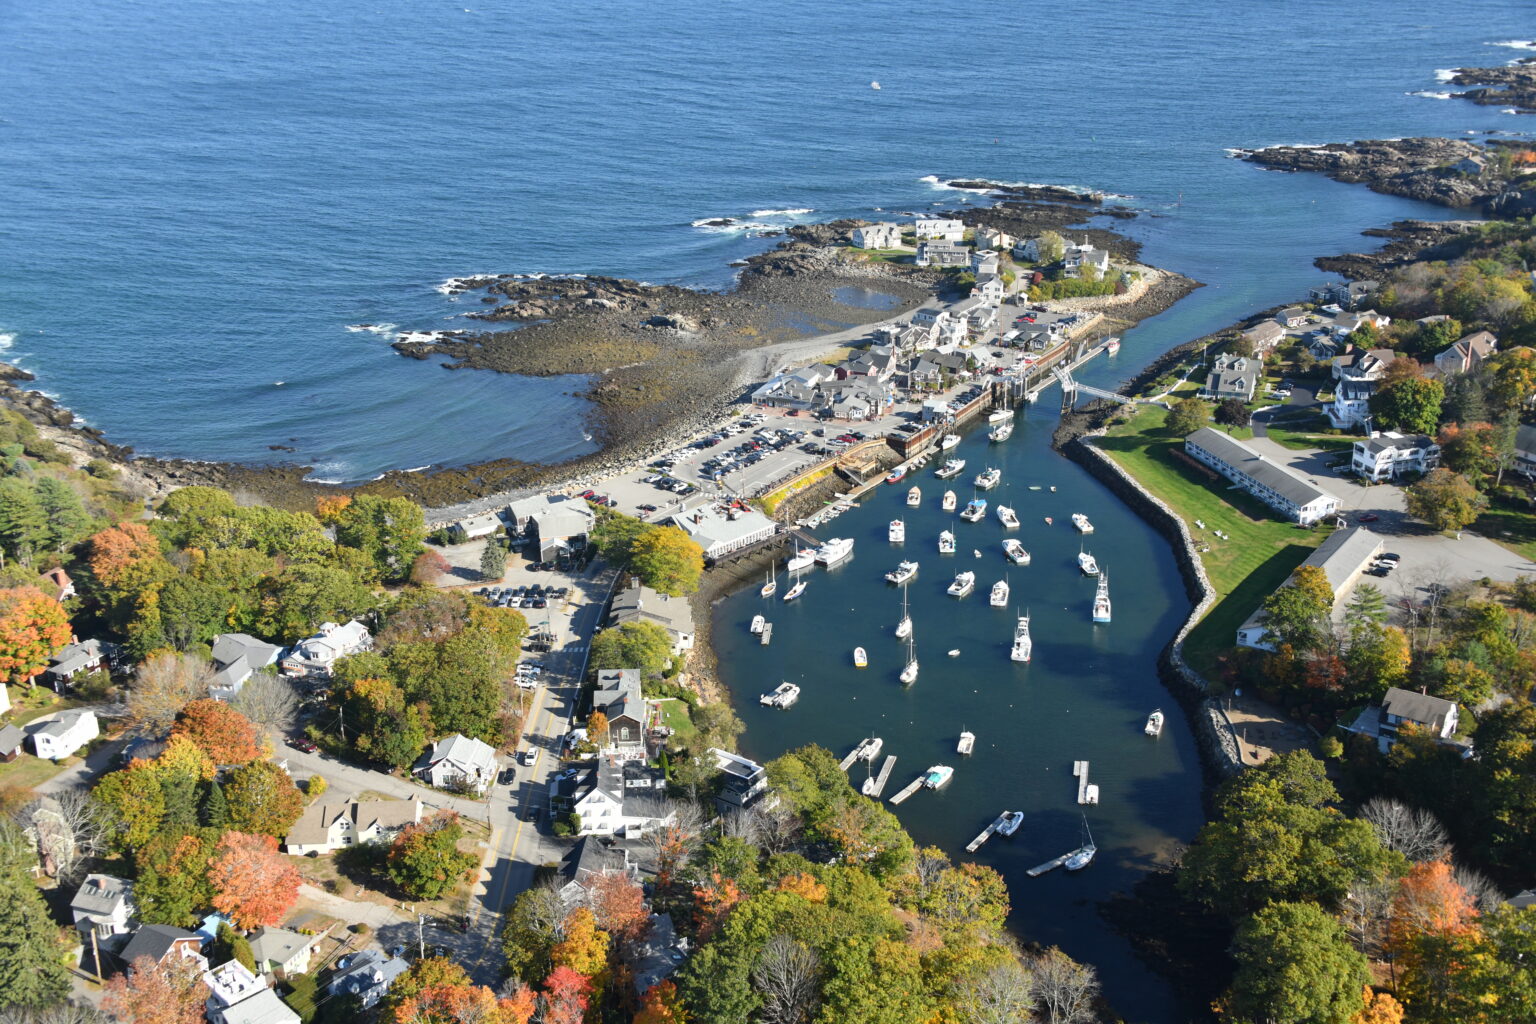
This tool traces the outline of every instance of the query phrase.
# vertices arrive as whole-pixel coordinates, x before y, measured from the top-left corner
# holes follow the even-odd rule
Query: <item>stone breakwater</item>
[[[1207,696],[1210,684],[1183,658],[1183,646],[1190,632],[1217,601],[1217,595],[1210,583],[1183,518],[1091,443],[1101,430],[1091,435],[1080,436],[1066,446],[1063,453],[1093,474],[1170,541],[1185,585],[1194,605],[1184,623],[1160,654],[1159,665],[1164,680],[1190,719],[1207,770],[1218,779],[1239,773],[1244,766],[1234,730],[1219,702]]]

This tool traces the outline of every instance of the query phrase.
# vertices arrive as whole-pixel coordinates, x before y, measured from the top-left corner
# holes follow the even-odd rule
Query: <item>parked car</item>
[[[525,750],[518,753],[518,763],[524,766],[534,766],[537,755],[535,750]]]
[[[315,753],[318,749],[316,744],[311,740],[304,737],[293,739],[290,745],[296,749],[308,753]]]
[[[1365,513],[1358,516],[1358,522],[1365,523],[1377,522],[1380,518],[1377,514],[1371,513]]]

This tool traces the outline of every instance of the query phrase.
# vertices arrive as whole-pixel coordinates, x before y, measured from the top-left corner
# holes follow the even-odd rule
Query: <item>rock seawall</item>
[[[1079,436],[1063,448],[1064,455],[1083,466],[1170,541],[1188,594],[1195,604],[1182,626],[1159,655],[1159,669],[1163,680],[1187,714],[1201,751],[1203,767],[1217,780],[1239,773],[1244,766],[1232,728],[1218,701],[1206,696],[1210,685],[1183,658],[1183,646],[1190,632],[1218,598],[1196,553],[1192,539],[1182,518],[1090,442],[1101,430],[1091,435]]]

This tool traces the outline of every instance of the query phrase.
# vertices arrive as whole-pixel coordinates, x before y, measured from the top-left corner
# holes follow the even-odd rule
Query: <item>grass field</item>
[[[1495,503],[1469,528],[1530,560],[1536,560],[1536,516],[1495,499]]]
[[[1220,600],[1194,630],[1186,644],[1186,656],[1197,669],[1209,672],[1219,652],[1232,646],[1234,631],[1266,596],[1274,591],[1327,533],[1301,529],[1276,517],[1267,507],[1218,476],[1212,479],[1181,460],[1175,453],[1182,452],[1182,439],[1167,433],[1162,426],[1167,413],[1159,407],[1142,407],[1128,423],[1117,425],[1093,443],[1182,516],[1196,541],[1211,545],[1200,557]],[[1215,536],[1217,529],[1229,537],[1226,541]]]
[[[658,713],[662,724],[673,730],[675,736],[685,742],[695,734],[696,730],[691,720],[688,705],[682,700],[672,698],[657,700]]]
[[[1334,435],[1310,433],[1272,425],[1267,428],[1267,435],[1278,444],[1293,450],[1319,450],[1338,453],[1346,455],[1350,453],[1356,438]]]
[[[67,764],[56,764],[51,761],[33,756],[24,751],[15,761],[8,763],[0,763],[0,789],[31,790],[64,770]]]

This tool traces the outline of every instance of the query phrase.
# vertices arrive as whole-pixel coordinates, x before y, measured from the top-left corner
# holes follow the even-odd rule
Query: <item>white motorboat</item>
[[[955,551],[955,538],[953,533],[947,530],[940,533],[938,545],[938,549],[941,554],[953,554]]]
[[[877,757],[882,748],[883,740],[877,736],[864,739],[857,745],[854,751],[854,757],[859,760],[872,761]]]
[[[1006,837],[1010,837],[1015,834],[1022,823],[1024,816],[1021,811],[1004,811],[994,824],[994,831],[998,834]]]
[[[923,786],[930,789],[938,789],[952,779],[954,768],[944,765],[936,765],[929,768],[923,777]]]
[[[1012,421],[999,423],[990,430],[988,435],[991,442],[1000,443],[1009,439],[1014,431],[1014,425]]]
[[[1003,408],[995,410],[988,415],[988,423],[994,425],[1006,422],[1012,422],[1015,414],[1013,409]]]
[[[966,508],[960,512],[960,518],[965,521],[974,523],[979,521],[985,516],[988,504],[985,499],[976,498],[968,502]]]
[[[991,589],[989,602],[992,607],[1007,607],[1010,588],[1005,578],[996,582]]]
[[[942,437],[939,447],[941,451],[952,449],[960,444],[962,438],[957,434],[947,434]]]
[[[1002,525],[1006,529],[1017,529],[1020,525],[1020,521],[1014,509],[1003,505],[999,505],[996,510],[999,519]]]
[[[1105,340],[1104,347],[1108,355],[1113,356],[1119,352],[1121,345],[1121,338],[1112,336]]]
[[[890,522],[888,528],[888,540],[892,543],[904,543],[905,537],[905,526],[903,520],[897,519]]]
[[[866,668],[868,664],[867,654],[865,648],[861,646],[855,648],[853,654],[853,660],[856,668]]]
[[[839,563],[850,555],[854,546],[854,540],[850,538],[831,538],[815,551],[814,558],[816,562],[829,568]]]
[[[996,486],[1001,480],[1001,471],[994,467],[990,467],[974,478],[973,483],[978,489],[989,490]]]
[[[776,576],[770,568],[764,584],[760,589],[760,596],[765,598],[773,595],[776,591],[777,585]]]
[[[791,602],[798,598],[806,589],[808,585],[807,581],[803,580],[796,580],[793,585],[785,594],[782,599],[785,602]]]
[[[957,753],[964,755],[969,755],[973,752],[975,741],[975,734],[969,731],[961,731],[957,747]]]
[[[797,685],[787,682],[783,682],[770,693],[760,695],[760,704],[781,709],[787,709],[797,702],[801,690]]]
[[[944,511],[954,511],[957,506],[957,498],[954,491],[948,489],[944,494],[942,499],[941,506]]]
[[[1164,712],[1160,709],[1156,709],[1149,716],[1144,728],[1144,734],[1155,737],[1160,736],[1165,721]]]
[[[970,594],[974,587],[975,576],[974,572],[965,571],[958,574],[948,589],[948,594],[958,598],[962,598]]]
[[[797,542],[795,554],[787,559],[786,568],[792,573],[811,568],[815,563],[815,550],[802,551]]]
[[[961,654],[961,650],[957,648],[955,649],[951,649],[947,652],[947,656],[952,658],[957,657]]]
[[[903,614],[896,627],[895,634],[898,639],[906,639],[911,636],[913,625],[908,609],[907,596],[907,590],[903,585]]]
[[[1099,567],[1096,561],[1092,555],[1085,552],[1080,549],[1078,560],[1079,567],[1083,574],[1090,576],[1097,576],[1099,573]]]
[[[919,507],[921,502],[921,491],[918,486],[914,486],[908,490],[906,502],[909,507]]]
[[[1108,588],[1107,572],[1100,572],[1092,613],[1092,622],[1097,623],[1111,623],[1111,605]]]
[[[1087,516],[1081,513],[1074,513],[1070,516],[1074,525],[1082,534],[1093,534],[1094,528]]]
[[[1011,661],[1026,663],[1030,661],[1032,656],[1032,641],[1030,633],[1030,621],[1028,613],[1018,617],[1016,625],[1011,653]]]
[[[948,459],[941,468],[936,471],[935,476],[940,479],[951,479],[958,476],[964,469],[966,464],[964,459]]]
[[[901,682],[905,685],[910,684],[917,679],[919,668],[912,641],[909,637],[907,643],[908,650],[906,663],[899,676]]]
[[[1004,554],[1014,563],[1022,566],[1030,564],[1031,558],[1030,554],[1020,541],[1010,538],[1003,541]]]
[[[1082,869],[1092,862],[1096,853],[1096,849],[1084,815],[1083,820],[1083,830],[1086,842],[1080,848],[1067,857],[1063,864],[1068,871],[1074,871]]]
[[[899,585],[907,583],[917,575],[919,564],[914,561],[902,561],[895,570],[885,574],[885,579],[889,582]]]
[[[762,614],[754,615],[749,628],[751,633],[756,634],[761,634],[766,623],[765,617]]]

